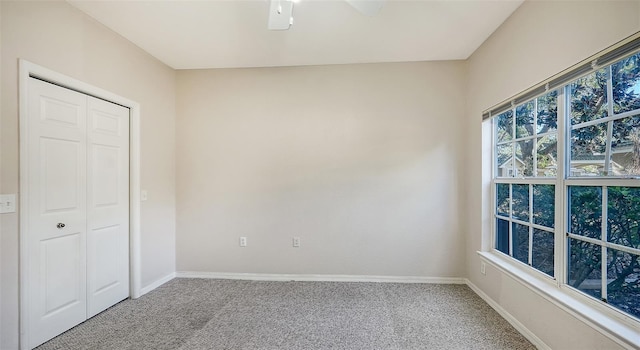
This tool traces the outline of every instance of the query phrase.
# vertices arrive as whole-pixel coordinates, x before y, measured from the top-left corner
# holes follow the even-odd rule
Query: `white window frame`
[[[624,347],[637,347],[640,336],[640,320],[614,307],[592,297],[570,286],[567,281],[568,253],[568,188],[573,185],[602,187],[609,186],[640,187],[640,180],[636,178],[612,177],[584,177],[570,176],[570,158],[571,126],[567,108],[570,104],[569,88],[567,84],[557,89],[557,174],[555,178],[543,177],[532,177],[520,178],[498,177],[497,168],[497,144],[495,118],[491,121],[491,162],[490,201],[491,205],[490,236],[490,248],[488,252],[479,252],[481,258],[509,275],[544,298],[583,321]],[[497,183],[516,184],[530,184],[530,197],[532,184],[555,184],[554,278],[497,250],[496,246],[497,196],[496,187]],[[596,124],[605,122],[609,123],[627,116],[639,115],[638,110],[613,115],[613,99],[608,99],[609,114],[605,117],[589,123]],[[548,93],[547,91],[518,104],[526,103]],[[510,247],[513,243],[511,232],[511,220],[509,219]],[[516,119],[515,109],[517,106],[512,105],[514,124]],[[595,68],[582,76],[590,74],[603,67]],[[606,156],[610,153],[610,145],[608,141]],[[611,243],[605,242],[602,246],[607,247]],[[626,251],[618,246],[614,246],[615,249]],[[534,176],[536,159],[534,152]],[[602,262],[603,270],[607,262]],[[513,135],[515,143],[515,125]],[[606,222],[602,225],[606,231]],[[611,92],[609,87],[607,94]]]

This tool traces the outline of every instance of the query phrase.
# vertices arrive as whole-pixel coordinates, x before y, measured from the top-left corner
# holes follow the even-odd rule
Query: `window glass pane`
[[[611,175],[621,176],[628,175],[640,175],[640,116],[626,118],[620,119],[613,122],[613,129],[611,151]]]
[[[516,156],[515,161],[515,166],[516,176],[522,177],[523,176],[533,176],[533,154],[534,140],[532,139],[522,141],[517,141],[515,144],[515,152]]]
[[[513,143],[502,145],[497,146],[497,158],[496,167],[497,165],[496,174],[499,177],[514,177],[515,173],[513,157]]]
[[[534,100],[516,107],[516,138],[531,136],[534,134],[534,124],[533,126],[534,118]]]
[[[496,193],[497,197],[496,206],[496,211],[497,215],[500,215],[508,217],[509,215],[509,184],[496,184]]]
[[[636,54],[626,59],[620,61],[612,65],[613,101],[614,99],[614,113],[621,113],[640,108],[640,54]]]
[[[607,116],[607,105],[606,92],[607,70],[602,69],[575,81],[569,85],[570,97],[571,125],[575,125],[580,123],[602,118]]]
[[[509,222],[501,219],[497,219],[496,224],[496,244],[495,248],[505,254],[509,255],[509,247],[510,243],[509,236]]]
[[[512,229],[514,246],[513,247],[513,257],[518,260],[528,265],[529,239],[529,230],[528,226],[521,225],[514,222]]]
[[[568,266],[568,284],[573,287],[578,289],[583,292],[599,299],[601,298],[601,290],[602,286],[601,275],[601,246],[570,238],[568,240],[569,261]]]
[[[547,94],[539,97],[537,100],[538,105],[537,112],[537,133],[541,134],[554,131],[557,129],[557,90]]]
[[[640,187],[633,188],[625,187],[608,187],[608,241],[614,243],[629,247],[640,248]]]
[[[512,194],[513,198],[512,209],[512,217],[519,220],[525,221],[529,221],[529,184],[513,184],[512,187]]]
[[[497,132],[496,134],[497,138],[497,142],[507,141],[513,139],[513,114],[512,110],[508,110],[497,117]]]
[[[571,131],[571,165],[570,176],[600,176],[604,174],[604,166],[607,131],[607,124],[604,123],[577,129]]]
[[[555,185],[533,185],[533,223],[551,228],[555,227]]]
[[[569,186],[569,207],[570,209],[569,232],[574,234],[581,235],[593,238],[600,239],[602,230],[601,226],[602,218],[602,187],[597,187]]]
[[[640,318],[640,258],[639,256],[612,249],[607,249],[607,302],[617,308],[636,317]]]
[[[553,277],[554,275],[554,233],[543,230],[535,229],[533,231],[532,258],[532,266],[544,273]]]
[[[557,134],[550,134],[537,140],[537,171],[536,176],[545,177],[555,177],[557,174]]]

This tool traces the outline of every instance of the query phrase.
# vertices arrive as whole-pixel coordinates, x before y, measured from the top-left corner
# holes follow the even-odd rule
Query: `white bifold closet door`
[[[129,109],[118,105],[35,79],[30,77],[28,92],[28,134],[27,138],[28,180],[26,197],[28,201],[27,223],[27,260],[28,315],[27,323],[29,348],[34,347],[80,323],[129,296]]]

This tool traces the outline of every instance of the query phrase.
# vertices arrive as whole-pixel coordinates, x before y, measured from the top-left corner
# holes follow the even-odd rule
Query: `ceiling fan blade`
[[[367,16],[374,16],[380,11],[384,4],[385,0],[345,0],[346,2],[361,13]]]
[[[270,0],[270,6],[268,24],[268,30],[288,30],[293,22],[293,0]]]

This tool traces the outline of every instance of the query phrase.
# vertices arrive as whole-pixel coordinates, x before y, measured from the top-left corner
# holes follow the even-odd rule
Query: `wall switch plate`
[[[140,196],[140,200],[142,201],[146,201],[148,198],[148,192],[145,190],[141,190]]]
[[[293,247],[300,247],[300,237],[293,237]]]
[[[247,237],[240,237],[239,239],[239,243],[240,247],[246,247],[247,245]]]
[[[14,194],[3,194],[5,195],[0,195],[0,213],[14,213],[16,210],[16,195]]]
[[[481,274],[485,275],[486,273],[486,264],[485,262],[481,262],[480,270]]]

